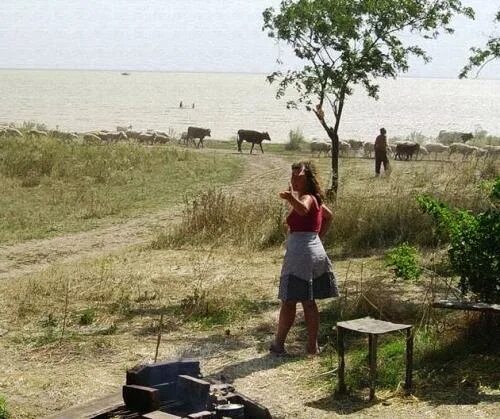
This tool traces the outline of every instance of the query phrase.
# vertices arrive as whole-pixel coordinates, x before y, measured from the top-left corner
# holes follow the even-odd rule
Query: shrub
[[[0,397],[0,419],[7,419],[11,416],[10,415],[8,412],[6,403],[5,399],[1,394]]]
[[[284,145],[285,150],[292,151],[296,151],[301,150],[302,146],[305,142],[305,139],[303,134],[301,130],[297,128],[296,130],[291,130],[289,133],[289,141]]]
[[[386,255],[386,260],[387,266],[392,266],[396,276],[406,280],[413,279],[418,279],[422,271],[418,264],[418,253],[417,249],[405,243],[390,250]]]
[[[423,211],[431,215],[437,223],[439,230],[443,231],[449,236],[450,246],[448,253],[451,264],[454,270],[460,277],[460,284],[462,293],[472,292],[482,301],[490,303],[500,303],[500,212],[498,207],[500,192],[500,176],[493,183],[490,197],[492,201],[491,208],[476,215],[460,209],[452,209],[442,202],[428,196],[422,196],[418,198],[418,202]]]
[[[93,323],[95,318],[95,310],[92,308],[87,308],[87,309],[83,311],[79,318],[79,324],[82,325],[89,325]]]

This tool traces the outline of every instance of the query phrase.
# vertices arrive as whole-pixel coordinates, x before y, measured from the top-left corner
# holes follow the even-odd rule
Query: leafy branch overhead
[[[459,78],[466,78],[474,68],[477,68],[476,77],[477,77],[486,64],[496,59],[500,59],[500,37],[495,37],[491,36],[487,42],[485,48],[472,47],[470,52],[474,53],[469,57],[469,61],[467,65],[462,69],[459,75]],[[497,13],[495,20],[500,23],[500,9]]]
[[[281,80],[276,97],[282,97],[288,87],[294,87],[300,94],[298,101],[311,105],[313,99],[318,99],[321,104],[333,95],[332,105],[336,116],[339,112],[339,105],[344,96],[352,94],[352,85],[361,83],[366,89],[369,96],[378,98],[379,86],[374,78],[381,77],[396,77],[398,73],[407,71],[409,67],[409,57],[414,56],[420,57],[426,62],[431,59],[419,45],[405,45],[400,38],[403,30],[419,34],[426,38],[436,38],[441,31],[449,33],[453,32],[450,22],[455,13],[459,13],[473,18],[473,10],[462,6],[459,0],[444,1],[398,0],[301,0],[297,1],[283,0],[279,14],[271,7],[264,11],[264,30],[268,30],[268,36],[289,43],[297,57],[305,61],[303,68],[299,70],[289,70],[285,73],[278,71],[271,74],[268,78],[270,82]],[[295,102],[291,101],[288,106],[296,106]]]
[[[441,32],[452,33],[451,21],[454,16],[460,14],[473,18],[473,10],[462,5],[460,0],[282,0],[278,11],[271,7],[263,11],[264,29],[270,37],[288,44],[303,64],[302,68],[274,72],[267,77],[270,83],[278,83],[276,96],[281,99],[290,87],[298,93],[297,99],[287,101],[287,107],[296,107],[300,104],[313,111],[332,142],[332,190],[336,192],[338,184],[338,132],[345,100],[352,94],[354,85],[362,84],[369,96],[377,99],[379,94],[378,78],[394,78],[401,72],[409,70],[409,60],[413,55],[427,62],[431,59],[420,45],[404,43],[401,36],[405,33],[417,34],[425,38],[436,38]],[[333,112],[335,122],[332,126],[327,123],[323,107],[326,102]]]

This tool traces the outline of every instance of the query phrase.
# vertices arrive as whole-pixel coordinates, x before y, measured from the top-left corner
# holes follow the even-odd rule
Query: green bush
[[[7,406],[5,398],[1,395],[0,396],[0,419],[8,419],[10,416],[9,412],[8,414]]]
[[[448,254],[453,269],[460,277],[460,284],[462,293],[472,292],[482,301],[489,303],[500,303],[500,212],[499,208],[500,186],[500,176],[493,182],[490,195],[491,201],[491,207],[487,210],[476,215],[460,209],[452,209],[442,202],[428,196],[422,196],[418,198],[418,202],[423,211],[433,216],[438,226],[438,230],[444,231],[448,236],[450,243]]]
[[[301,130],[297,128],[296,130],[291,130],[289,133],[289,141],[284,145],[285,150],[292,151],[296,151],[301,150],[302,146],[305,142],[305,139],[303,134]]]
[[[79,318],[79,324],[82,325],[89,325],[93,323],[95,318],[95,310],[92,308],[86,308],[82,313]]]
[[[418,253],[417,249],[405,243],[386,252],[386,260],[387,266],[391,266],[396,276],[406,280],[413,279],[418,279],[422,271],[418,264]]]

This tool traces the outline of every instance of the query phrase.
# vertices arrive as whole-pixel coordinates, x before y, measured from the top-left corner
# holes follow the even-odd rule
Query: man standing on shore
[[[374,146],[375,156],[375,170],[376,176],[380,176],[380,171],[382,162],[384,166],[384,172],[388,175],[390,174],[390,170],[389,163],[387,156],[387,140],[385,127],[380,129],[380,134],[376,137]]]

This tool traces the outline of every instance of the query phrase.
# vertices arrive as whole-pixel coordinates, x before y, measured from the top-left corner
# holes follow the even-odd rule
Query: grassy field
[[[16,151],[3,143],[0,176],[8,197],[0,202],[19,223],[4,222],[0,231],[5,250],[0,256],[32,260],[28,268],[8,270],[0,281],[0,350],[3,355],[0,393],[13,417],[38,417],[121,389],[127,368],[154,359],[157,337],[161,330],[160,359],[190,356],[200,358],[204,375],[214,378],[226,377],[240,391],[268,406],[274,417],[330,417],[336,414],[382,416],[493,416],[500,411],[500,360],[498,336],[485,329],[478,316],[433,311],[429,304],[436,296],[455,295],[457,281],[446,264],[445,247],[428,217],[419,211],[414,197],[428,193],[453,205],[479,212],[487,206],[485,183],[499,174],[498,162],[480,160],[463,163],[459,161],[393,162],[392,177],[373,178],[373,160],[354,158],[341,159],[341,184],[334,223],[325,243],[338,275],[341,298],[321,303],[321,356],[312,359],[305,356],[305,330],[301,312],[289,340],[290,358],[278,359],[268,355],[267,348],[274,331],[279,304],[276,298],[284,236],[282,221],[286,209],[277,197],[277,191],[287,186],[290,162],[311,156],[307,153],[285,152],[266,147],[266,155],[236,155],[231,148],[200,151],[172,147],[146,148],[130,145],[90,146],[76,149],[49,141],[46,146],[63,159],[50,158],[51,170],[44,169],[45,146],[27,143],[20,158],[28,169],[17,172]],[[404,342],[398,334],[379,340],[378,403],[366,401],[367,367],[366,341],[350,335],[348,342],[347,376],[351,394],[346,398],[333,397],[336,380],[335,335],[332,330],[337,321],[366,315],[416,325],[414,397],[405,397],[400,389],[404,373]],[[97,238],[107,224],[125,225],[130,218],[139,218],[147,212],[149,218],[164,212],[175,218],[173,223],[168,217],[136,243],[124,240],[121,246],[99,247],[97,253],[79,253],[77,248],[70,259],[62,255],[41,266],[37,266],[37,247],[25,247],[25,239],[37,237],[41,246],[51,248],[55,240],[84,229]],[[418,249],[419,280],[399,280],[385,262],[386,251],[405,242]],[[112,202],[113,211],[91,211],[90,190],[95,190],[95,202]],[[314,157],[327,187],[330,159]],[[85,169],[92,164],[101,169]]]
[[[45,139],[5,139],[0,142],[0,244],[52,236],[77,231],[86,230],[174,205],[205,188],[226,183],[240,174],[242,166],[233,158],[208,153],[202,154],[176,147],[144,147],[131,144],[93,145],[63,142],[49,138]]]

